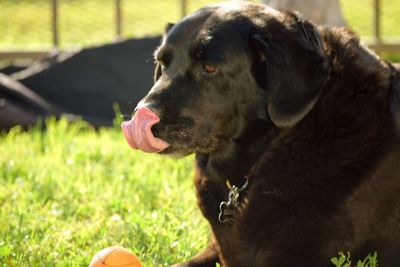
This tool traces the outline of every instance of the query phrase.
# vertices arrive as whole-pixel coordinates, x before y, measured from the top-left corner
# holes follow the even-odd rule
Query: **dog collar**
[[[222,201],[219,206],[220,211],[219,214],[218,219],[220,223],[233,223],[234,221],[234,217],[237,209],[239,205],[239,197],[241,192],[247,188],[249,181],[249,175],[245,176],[245,183],[240,188],[236,186],[231,184],[229,180],[226,180],[226,184],[229,190],[228,196],[228,200],[226,201]]]

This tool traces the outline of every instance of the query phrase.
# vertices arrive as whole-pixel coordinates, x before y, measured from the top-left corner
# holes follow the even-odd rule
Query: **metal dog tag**
[[[220,212],[218,218],[220,223],[233,223],[234,221],[234,217],[238,206],[239,190],[236,186],[232,186],[229,193],[228,197],[228,201],[222,201],[220,204]]]
[[[229,203],[224,201],[220,203],[220,212],[218,218],[220,223],[233,223],[234,219],[235,212],[235,208],[228,204]]]

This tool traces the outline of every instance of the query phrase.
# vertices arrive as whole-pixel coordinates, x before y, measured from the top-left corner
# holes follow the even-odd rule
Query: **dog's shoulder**
[[[319,27],[319,29],[324,43],[324,47],[328,57],[329,57],[334,71],[341,74],[341,78],[349,78],[350,80],[363,82],[368,80],[378,88],[389,88],[391,71],[386,62],[381,59],[360,40],[356,33],[347,28],[341,27],[328,27]],[[357,79],[354,79],[354,75],[357,75]]]

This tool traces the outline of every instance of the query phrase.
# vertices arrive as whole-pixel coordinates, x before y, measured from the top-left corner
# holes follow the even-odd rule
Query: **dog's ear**
[[[162,73],[161,67],[159,63],[157,62],[155,62],[155,69],[153,78],[155,83],[160,77]],[[168,33],[175,24],[173,23],[167,23],[164,30],[163,39],[161,43],[163,43]]]
[[[263,88],[267,91],[268,114],[275,125],[280,128],[290,128],[303,119],[314,106],[328,78],[329,69],[327,61],[322,45],[321,38],[316,28],[310,23],[306,21],[302,21],[293,13],[288,16],[295,16],[296,19],[291,28],[285,30],[285,33],[276,38],[272,34],[269,38],[266,34],[256,34],[251,37],[251,42],[256,51],[253,74],[259,86]]]

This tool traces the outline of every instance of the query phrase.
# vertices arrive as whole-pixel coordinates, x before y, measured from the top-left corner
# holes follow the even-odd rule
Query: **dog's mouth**
[[[147,107],[140,107],[135,113],[131,120],[123,122],[121,126],[124,136],[131,148],[150,153],[171,154],[184,155],[195,152],[196,142],[194,142],[194,134],[192,130],[195,122],[189,117],[173,117],[169,118],[166,116],[161,122],[159,116]]]
[[[156,114],[148,108],[144,107],[138,109],[133,117],[130,121],[123,122],[121,125],[125,138],[128,143],[133,149],[138,149],[150,153],[160,152],[164,150],[170,146],[170,144],[162,139],[154,136],[152,129],[153,125],[157,124],[160,120],[157,114]]]

